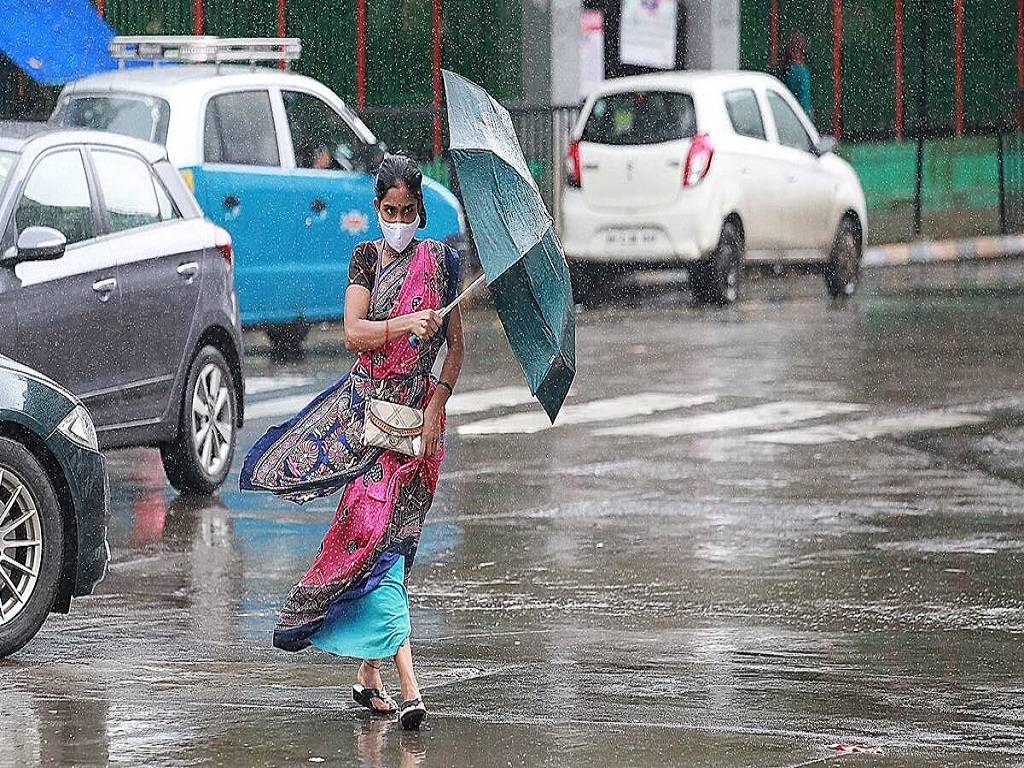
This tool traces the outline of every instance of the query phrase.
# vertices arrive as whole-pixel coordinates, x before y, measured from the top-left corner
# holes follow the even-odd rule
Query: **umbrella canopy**
[[[450,138],[450,149],[469,224],[491,294],[509,343],[522,368],[531,391],[554,422],[575,375],[575,311],[567,265],[551,219],[523,155],[508,112],[478,86],[452,72],[444,71]]]

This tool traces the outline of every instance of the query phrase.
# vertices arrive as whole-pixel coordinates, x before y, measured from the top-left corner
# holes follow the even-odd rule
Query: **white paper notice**
[[[579,97],[584,100],[604,79],[604,12],[599,10],[583,10],[580,16],[581,25],[580,38]]]
[[[676,56],[677,0],[622,0],[620,39],[620,59],[622,63],[664,69],[674,69]]]

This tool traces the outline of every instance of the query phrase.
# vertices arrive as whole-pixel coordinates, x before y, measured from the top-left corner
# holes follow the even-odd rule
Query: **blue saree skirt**
[[[386,659],[392,657],[411,634],[408,597],[404,584],[405,557],[399,557],[380,582],[378,586],[355,600],[339,602],[332,606],[321,628],[308,639],[319,649],[334,655],[359,659]]]

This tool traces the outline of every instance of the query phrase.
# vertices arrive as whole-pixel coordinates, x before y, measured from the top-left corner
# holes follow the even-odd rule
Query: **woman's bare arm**
[[[439,329],[441,321],[436,310],[425,310],[404,315],[385,321],[372,321],[367,319],[369,309],[370,291],[361,285],[352,284],[346,289],[344,315],[344,331],[346,348],[350,351],[360,352],[379,349],[386,341],[401,335],[414,334],[422,338],[432,336]]]
[[[454,387],[460,374],[465,352],[464,337],[460,309],[456,306],[449,318],[446,337],[447,345],[447,352],[440,376],[440,380]],[[437,450],[440,439],[440,417],[451,393],[448,388],[440,385],[436,387],[424,413],[424,426],[421,437],[421,456],[432,456]]]

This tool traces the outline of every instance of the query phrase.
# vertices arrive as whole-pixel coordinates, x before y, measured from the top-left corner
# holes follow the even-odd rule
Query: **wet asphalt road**
[[[0,765],[59,765],[790,766],[846,762],[885,766],[1024,765],[1024,570],[1024,405],[1020,363],[1024,349],[1024,264],[1004,263],[871,272],[856,301],[831,307],[816,276],[756,281],[740,306],[722,312],[692,307],[682,291],[660,288],[629,289],[580,317],[577,382],[561,427],[538,431],[538,407],[523,403],[519,378],[492,316],[482,309],[468,314],[470,357],[449,428],[449,453],[411,583],[415,648],[430,716],[422,734],[402,734],[391,721],[366,719],[349,700],[353,666],[314,651],[289,656],[269,646],[277,604],[314,554],[334,508],[330,500],[303,508],[235,491],[238,469],[218,499],[187,503],[168,490],[155,451],[111,454],[113,563],[96,597],[79,601],[68,617],[54,616],[25,651],[0,666]],[[305,362],[278,364],[251,354],[243,447],[346,369],[349,359],[326,332]],[[860,744],[883,752],[840,757],[830,744]]]

